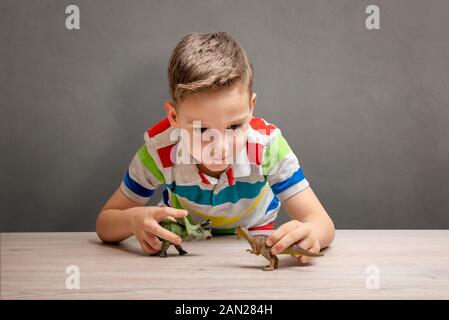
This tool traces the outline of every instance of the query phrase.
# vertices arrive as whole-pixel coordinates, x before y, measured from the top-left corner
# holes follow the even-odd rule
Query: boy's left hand
[[[292,220],[282,225],[269,236],[266,243],[269,246],[273,245],[271,250],[272,254],[277,254],[295,243],[304,249],[315,253],[319,253],[320,249],[319,241],[312,235],[312,227],[307,223],[303,223],[297,220]],[[294,257],[301,263],[308,263],[311,261],[311,257],[296,255],[291,255]]]

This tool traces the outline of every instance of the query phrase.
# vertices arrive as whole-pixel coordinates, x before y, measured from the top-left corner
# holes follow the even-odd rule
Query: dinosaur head
[[[237,228],[236,226],[235,232],[237,236],[238,239],[243,239],[241,238],[248,239],[249,237],[248,229],[243,226],[238,226]]]
[[[212,238],[212,236],[210,228],[205,228],[210,224],[210,220],[206,220],[201,223],[197,224],[191,224],[184,216],[184,221],[187,231],[188,236],[185,240],[189,241],[193,240],[197,241],[198,240],[208,240]]]
[[[238,226],[237,228],[236,226],[235,232],[237,236],[238,240],[239,239],[243,238],[244,232],[242,226]]]

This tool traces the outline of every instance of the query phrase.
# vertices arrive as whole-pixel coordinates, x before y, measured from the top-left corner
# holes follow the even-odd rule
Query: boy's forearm
[[[133,235],[132,230],[132,222],[134,218],[133,210],[107,209],[102,211],[97,218],[96,225],[96,232],[100,239],[106,242],[120,242],[128,238]]]

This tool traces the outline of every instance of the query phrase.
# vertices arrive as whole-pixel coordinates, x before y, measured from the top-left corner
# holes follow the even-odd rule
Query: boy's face
[[[235,156],[246,146],[246,134],[256,101],[256,96],[254,92],[250,100],[247,87],[242,84],[236,84],[235,86],[215,92],[207,93],[198,93],[187,97],[175,107],[171,102],[165,102],[164,106],[171,124],[181,129],[182,139],[186,139],[189,154],[209,170],[218,172],[224,170],[235,160]]]

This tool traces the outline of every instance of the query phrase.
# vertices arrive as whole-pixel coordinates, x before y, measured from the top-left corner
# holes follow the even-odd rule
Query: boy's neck
[[[221,175],[226,169],[219,171],[212,171],[207,168],[202,164],[196,164],[198,169],[203,173],[205,173],[207,175],[218,179]]]

